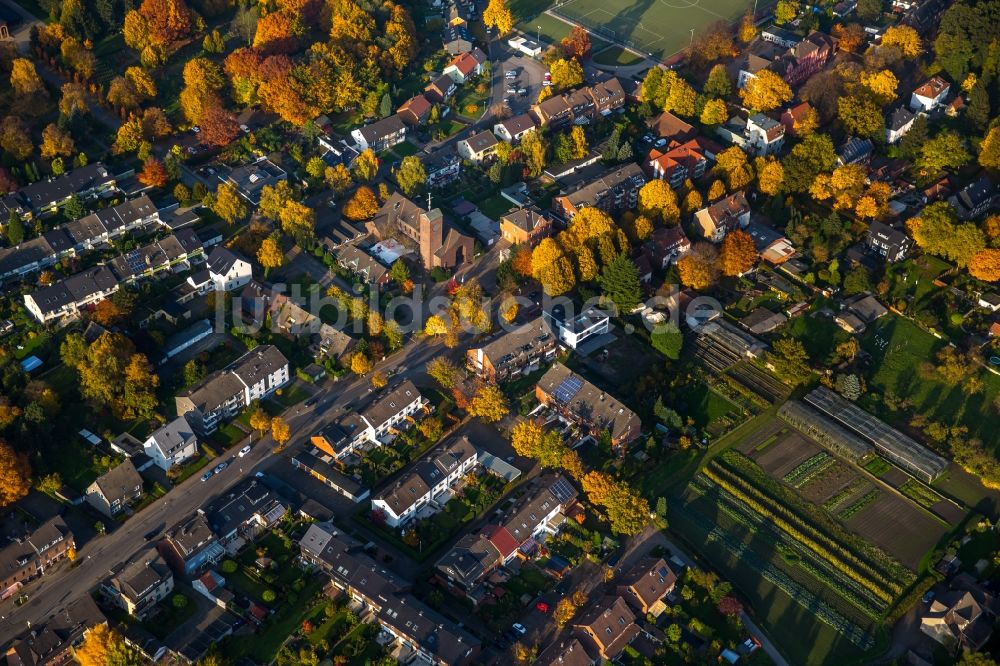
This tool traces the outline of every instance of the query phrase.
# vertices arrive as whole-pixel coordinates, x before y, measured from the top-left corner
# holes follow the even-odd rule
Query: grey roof
[[[152,441],[165,457],[170,458],[178,451],[197,441],[195,434],[185,417],[181,415],[155,431],[147,438],[147,442]]]
[[[40,288],[30,295],[43,314],[54,312],[68,305],[78,303],[87,299],[98,293],[107,292],[117,286],[119,281],[113,271],[103,266],[98,266],[83,271],[52,285]]]
[[[334,255],[338,262],[353,272],[364,277],[369,284],[375,284],[381,281],[389,271],[387,267],[371,255],[352,244],[346,244],[334,249]]]
[[[749,117],[749,120],[766,131],[780,126],[780,123],[772,118],[762,113],[757,113]]]
[[[193,387],[180,395],[190,400],[204,413],[210,413],[224,404],[234,396],[242,392],[246,386],[252,386],[289,363],[274,345],[260,345],[242,356],[224,369],[211,374]]]
[[[511,136],[516,136],[521,133],[535,128],[535,121],[529,114],[523,113],[504,120],[498,123],[502,125]]]
[[[898,131],[915,119],[915,115],[909,109],[904,106],[900,106],[891,115],[887,124],[888,129],[894,131]]]
[[[557,362],[539,380],[537,386],[554,400],[560,407],[578,418],[591,424],[598,430],[608,430],[614,440],[637,435],[641,428],[640,419],[633,411],[616,399],[578,375],[562,364]],[[576,390],[563,395],[559,389],[570,382]]]
[[[110,580],[109,584],[123,596],[135,603],[139,602],[164,581],[172,577],[172,573],[158,553],[151,551],[139,559],[129,564],[119,573]]]
[[[27,185],[19,190],[19,194],[34,210],[66,199],[73,195],[93,189],[114,182],[114,178],[102,163],[99,162],[77,168],[58,176]]]
[[[384,138],[405,130],[406,126],[400,115],[397,113],[357,129],[368,144],[373,144]]]
[[[548,218],[540,211],[534,208],[528,207],[523,207],[514,211],[508,212],[501,217],[501,221],[506,221],[523,230],[530,233],[535,230],[538,226],[549,224]]]
[[[537,489],[529,495],[516,507],[511,515],[502,523],[502,527],[515,539],[519,546],[527,541],[544,518],[556,508],[564,509],[572,503],[578,495],[576,489],[561,475],[549,475],[539,479]]]
[[[498,144],[499,142],[491,130],[484,130],[464,140],[475,155]]]
[[[130,251],[113,259],[110,264],[112,268],[121,280],[128,280],[141,275],[148,270],[158,270],[198,252],[202,250],[202,243],[193,230],[189,229],[180,229],[175,233],[136,249]]]
[[[35,558],[61,539],[73,534],[61,516],[55,515],[32,529],[25,527],[19,532],[15,534],[8,534],[9,541],[0,542],[0,580],[4,580],[21,569],[27,562]]]
[[[108,502],[112,503],[116,500],[120,502],[135,496],[137,488],[141,489],[143,482],[131,459],[126,458],[123,462],[97,478],[94,483]]]
[[[477,455],[476,450],[465,436],[449,444],[436,447],[422,460],[416,463],[394,483],[377,494],[375,498],[384,501],[397,516],[402,515],[420,499],[426,495],[451,472],[471,457]]]
[[[238,261],[245,261],[234,252],[222,246],[216,246],[209,255],[207,261],[208,270],[213,273],[219,275],[226,275]]]
[[[216,542],[216,537],[208,523],[207,519],[200,513],[195,513],[187,519],[171,528],[166,537],[183,559],[187,559],[211,544]]]
[[[10,651],[6,653],[8,664],[23,664],[27,665],[59,663],[68,649],[82,641],[86,632],[94,626],[108,622],[89,594],[84,594],[68,603],[42,624],[34,625],[28,633],[11,644]]]
[[[481,347],[485,356],[496,366],[517,355],[522,354],[531,355],[535,349],[553,344],[554,337],[550,327],[541,316],[523,325],[512,331],[501,331],[491,340]]]
[[[359,413],[376,428],[389,420],[413,402],[423,396],[410,379],[405,381],[385,395],[369,405]]]
[[[232,534],[257,516],[264,516],[270,514],[280,507],[284,514],[284,506],[274,493],[254,478],[251,478],[230,489],[228,493],[198,511],[205,515],[212,530],[221,538],[225,538]]]
[[[325,480],[331,483],[337,488],[350,494],[354,497],[358,497],[365,492],[365,486],[354,479],[344,474],[336,464],[328,462],[308,451],[300,451],[294,455],[294,459],[304,468],[319,475]]]
[[[570,203],[576,207],[593,206],[609,192],[619,188],[638,188],[646,181],[641,168],[637,163],[630,163],[623,166],[613,168],[602,175],[566,195]]]
[[[468,589],[473,588],[484,575],[500,563],[501,555],[497,548],[481,533],[477,534],[466,534],[436,563],[435,567],[450,580]]]

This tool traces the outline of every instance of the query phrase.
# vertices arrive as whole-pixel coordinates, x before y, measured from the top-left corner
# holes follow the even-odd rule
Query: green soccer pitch
[[[706,26],[717,21],[736,22],[751,6],[748,0],[565,0],[550,7],[550,13],[583,26],[595,35],[609,41],[616,42],[666,61],[689,46],[693,28],[695,36]]]

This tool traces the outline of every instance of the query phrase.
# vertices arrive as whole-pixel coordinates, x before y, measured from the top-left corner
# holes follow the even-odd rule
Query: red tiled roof
[[[501,526],[490,525],[483,528],[483,533],[505,559],[517,551],[519,544],[507,529]]]

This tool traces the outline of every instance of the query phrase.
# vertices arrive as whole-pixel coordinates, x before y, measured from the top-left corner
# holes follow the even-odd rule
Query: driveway
[[[21,21],[11,35],[11,38],[19,52],[27,54],[30,50],[30,37],[31,29],[36,26],[40,28],[44,25],[43,22],[19,5],[9,0],[0,0],[0,4],[11,12],[20,16]]]

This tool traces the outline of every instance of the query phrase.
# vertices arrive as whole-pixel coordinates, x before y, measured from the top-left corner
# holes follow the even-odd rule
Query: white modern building
[[[595,307],[588,307],[578,314],[574,315],[561,305],[556,305],[543,312],[544,321],[555,331],[560,343],[571,349],[577,349],[579,345],[588,339],[608,333],[610,329],[610,315]]]
[[[242,288],[252,279],[252,268],[250,263],[225,247],[218,246],[209,254],[207,262],[207,268],[215,290],[224,292]]]
[[[143,443],[143,448],[146,454],[153,460],[154,464],[164,470],[168,470],[175,465],[181,464],[197,455],[198,445],[197,438],[190,424],[182,415],[153,432]]]

